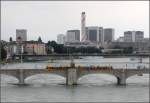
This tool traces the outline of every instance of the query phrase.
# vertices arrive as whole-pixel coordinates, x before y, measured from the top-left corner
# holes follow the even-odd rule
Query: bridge
[[[53,67],[49,66],[44,69],[0,69],[0,74],[3,74],[12,76],[18,79],[18,84],[25,84],[25,79],[31,76],[38,74],[55,74],[63,77],[66,78],[66,85],[73,85],[77,84],[77,80],[83,76],[85,75],[92,74],[99,74],[97,73],[105,74],[109,74],[115,76],[117,80],[117,84],[120,85],[126,85],[126,79],[134,75],[137,75],[142,76],[143,74],[144,73],[149,74],[149,70],[148,68],[138,69],[114,69],[111,67],[80,67],[82,66],[75,67],[74,63],[73,65],[72,63],[71,66],[67,67]]]
[[[96,56],[111,57],[121,57],[130,56],[145,57],[149,57],[150,55],[150,54],[146,53],[148,54],[104,54],[100,53],[102,54],[96,53],[92,54],[94,53],[85,53],[79,54],[81,53],[77,54],[70,54],[72,55],[68,54],[55,54],[41,55],[37,55],[23,54],[22,55],[20,54],[14,55],[17,57],[21,57],[19,56],[26,57],[67,57],[71,56],[75,57],[84,56]]]

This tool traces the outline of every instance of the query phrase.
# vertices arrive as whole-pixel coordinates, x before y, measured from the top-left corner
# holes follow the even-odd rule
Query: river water
[[[149,102],[149,74],[145,74],[142,76],[138,76],[136,75],[131,77],[127,79],[127,85],[125,86],[120,86],[116,85],[117,80],[116,79],[116,78],[110,75],[106,74],[92,74],[84,76],[78,80],[78,85],[74,86],[68,86],[64,85],[65,83],[65,78],[52,74],[39,74],[26,78],[25,82],[30,85],[24,86],[19,86],[10,84],[12,83],[16,83],[18,82],[16,78],[10,76],[2,75],[1,76],[1,101],[4,102]],[[103,66],[107,66],[112,65],[115,69],[120,68],[129,68],[127,69],[133,68],[135,69],[140,65],[147,67],[149,67],[149,60],[148,58],[144,58],[142,59],[143,63],[139,63],[139,59],[132,60],[129,58],[112,58],[92,57],[88,57],[84,58],[83,56],[83,59],[75,59],[76,66],[80,65],[85,66],[98,65]],[[44,68],[48,65],[59,66],[69,65],[70,61],[68,60],[52,60],[54,61],[49,60],[49,61],[36,62],[11,64],[4,65],[0,68],[5,69],[20,69],[18,68],[37,69]]]

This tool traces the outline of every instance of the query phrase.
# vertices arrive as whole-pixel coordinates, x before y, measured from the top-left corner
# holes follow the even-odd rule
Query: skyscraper
[[[110,28],[105,28],[104,31],[104,41],[106,42],[110,42],[114,41],[114,29]]]
[[[80,30],[69,30],[68,29],[67,34],[66,38],[67,36],[67,42],[79,42],[80,40]]]
[[[86,17],[85,12],[82,12],[81,17],[81,42],[85,42],[87,40],[86,29],[85,27],[86,23]]]
[[[88,26],[90,27],[86,27],[87,40],[91,42],[98,42],[103,43],[104,39],[103,27],[93,26]]]
[[[27,41],[27,30],[25,29],[16,29],[16,41]]]
[[[99,31],[97,30],[100,29],[96,26],[89,26],[91,27],[86,27],[86,30],[87,40],[91,42],[97,42],[98,34]]]

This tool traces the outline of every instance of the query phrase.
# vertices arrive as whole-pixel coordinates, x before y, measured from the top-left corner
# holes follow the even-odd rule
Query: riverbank
[[[5,64],[7,62],[3,61],[0,61],[0,64]]]

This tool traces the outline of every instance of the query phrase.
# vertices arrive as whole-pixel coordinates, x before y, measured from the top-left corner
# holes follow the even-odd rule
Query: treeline
[[[46,43],[47,47],[51,47],[50,46],[54,48],[54,52],[57,53],[61,54],[66,53],[102,53],[102,50],[101,52],[102,48],[90,47],[78,47],[80,48],[73,47],[69,47],[65,46],[62,44],[58,44],[54,41],[48,41],[47,45]],[[50,54],[51,52],[51,50],[47,49],[47,53]]]
[[[89,47],[78,47],[80,48],[73,47],[69,47],[65,46],[62,44],[58,44],[54,41],[48,41],[48,43],[46,43],[47,48],[52,47],[53,47],[54,51],[53,50],[54,53],[63,54],[68,53],[66,54],[73,53],[104,53],[102,52],[103,48]],[[133,53],[133,47],[124,47],[116,46],[111,49],[121,49],[117,51],[113,51],[107,53],[114,54],[129,54]],[[52,53],[51,48],[46,50],[47,52],[47,54],[51,54]]]
[[[0,61],[2,61],[6,58],[7,54],[6,50],[4,49],[4,45],[1,40],[0,45]]]
[[[121,47],[117,45],[114,47],[112,48],[115,49],[120,49],[120,51],[113,51],[112,54],[132,54],[134,50],[133,47]]]

